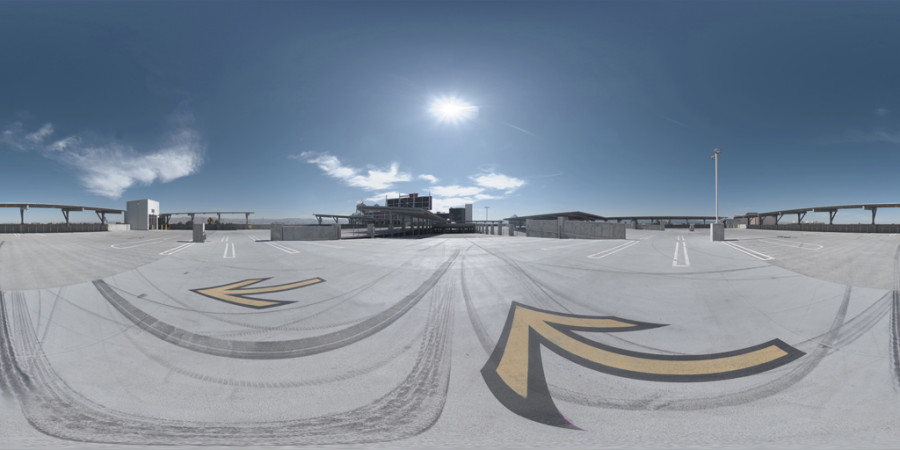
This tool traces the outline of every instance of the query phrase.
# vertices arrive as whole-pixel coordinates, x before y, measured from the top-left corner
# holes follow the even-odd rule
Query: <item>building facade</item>
[[[131,225],[131,230],[149,230],[158,228],[158,221],[160,213],[159,202],[147,199],[137,200],[127,202],[127,207],[125,217],[125,223]]]
[[[430,211],[432,208],[432,196],[420,196],[416,193],[412,193],[407,195],[402,195],[398,198],[386,199],[386,207],[396,207],[417,208]]]

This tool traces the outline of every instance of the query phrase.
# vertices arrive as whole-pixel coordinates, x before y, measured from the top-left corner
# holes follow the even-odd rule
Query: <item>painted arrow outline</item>
[[[317,277],[301,281],[272,286],[250,288],[246,286],[252,286],[272,278],[270,276],[265,278],[254,278],[226,284],[204,288],[191,289],[192,292],[226,303],[257,309],[264,309],[294,303],[296,301],[269,300],[249,297],[253,294],[288,291],[321,283],[326,280]]]
[[[743,377],[767,371],[795,360],[805,353],[777,339],[742,349],[726,352],[701,355],[665,355],[637,352],[613,347],[593,341],[575,333],[575,331],[610,332],[633,331],[662,327],[667,325],[633,321],[611,316],[590,316],[560,313],[539,309],[513,302],[503,331],[493,352],[481,371],[484,380],[498,401],[513,412],[533,421],[563,428],[580,429],[565,418],[555,405],[549,390],[542,364],[540,348],[542,344],[558,355],[584,367],[610,374],[630,378],[651,381],[686,382],[715,381]],[[643,360],[676,363],[713,361],[753,354],[781,354],[770,358],[765,362],[736,369],[702,373],[651,373],[618,368],[582,357],[558,345],[527,323],[527,367],[526,371],[527,389],[524,396],[517,389],[509,384],[508,370],[501,369],[516,319],[516,312],[525,310],[563,319],[582,319],[592,321],[608,321],[611,326],[582,326],[561,324],[544,321],[547,326],[582,345],[628,358],[639,358]]]

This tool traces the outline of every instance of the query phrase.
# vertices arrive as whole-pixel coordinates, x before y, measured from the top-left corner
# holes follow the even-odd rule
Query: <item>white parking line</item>
[[[640,242],[641,241],[629,241],[612,248],[587,256],[589,258],[596,259],[600,259],[608,256],[623,250]]]
[[[577,243],[568,244],[564,244],[552,247],[546,247],[540,249],[543,251],[550,251],[559,249],[563,249],[577,246],[584,245],[584,242],[575,242]]]
[[[784,242],[780,242],[776,240],[772,239],[762,239],[762,241],[773,244],[804,250],[816,251],[821,250],[824,246],[819,244],[805,243],[800,243],[799,245],[792,243]]]
[[[300,253],[299,251],[279,244],[272,242],[264,242],[268,245],[281,251],[289,254],[293,254]]]
[[[304,244],[314,245],[317,246],[331,248],[343,249],[345,247],[334,245],[324,244],[307,241],[304,241]]]
[[[19,238],[17,237],[21,237],[21,234],[17,233],[14,233],[14,237]]]
[[[160,255],[164,255],[168,256],[181,251],[193,245],[194,243],[190,242],[192,243],[186,243],[179,246],[159,253]]]
[[[673,267],[690,267],[690,262],[687,250],[686,243],[683,236],[678,236],[676,242],[675,251],[672,263]],[[679,246],[682,250],[683,254],[684,264],[679,264],[678,261]]]
[[[226,243],[225,248],[225,250],[223,254],[223,258],[235,258],[235,250],[234,243]],[[229,251],[229,247],[231,251],[231,256],[228,256]]]
[[[143,241],[137,244],[133,244],[129,245],[129,243],[113,244],[109,246],[116,249],[129,249],[151,244],[157,242],[167,239],[165,238],[157,238],[154,239]]]
[[[775,259],[768,255],[752,250],[746,248],[731,242],[722,242],[725,244],[741,252],[760,260],[766,261]]]

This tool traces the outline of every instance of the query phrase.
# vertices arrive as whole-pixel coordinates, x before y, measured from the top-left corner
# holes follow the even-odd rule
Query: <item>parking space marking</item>
[[[785,242],[780,242],[774,239],[762,239],[762,241],[773,244],[788,247],[795,248],[803,250],[816,251],[820,250],[825,247],[819,244],[805,243],[801,243],[797,245],[793,243]]]
[[[264,242],[268,245],[281,251],[289,254],[293,254],[300,253],[298,250],[287,247],[270,241],[271,242]]]
[[[134,248],[166,240],[166,238],[157,238],[144,241],[137,244],[133,244],[129,245],[129,243],[112,244],[110,247],[116,249],[127,249]]]
[[[186,243],[179,246],[159,253],[160,255],[164,255],[166,256],[174,254],[186,249],[190,247],[195,244],[191,242],[192,243]]]
[[[596,259],[600,259],[626,249],[630,247],[639,243],[640,241],[634,240],[636,241],[629,241],[612,248],[587,256],[589,258]]]
[[[737,244],[730,242],[722,242],[725,244],[741,252],[760,260],[766,261],[773,260],[773,257],[753,250],[748,249]]]
[[[679,236],[676,240],[675,252],[673,258],[672,267],[690,267],[690,262],[687,250],[686,243],[683,236]],[[679,264],[679,248],[681,248],[683,255],[684,264]]]

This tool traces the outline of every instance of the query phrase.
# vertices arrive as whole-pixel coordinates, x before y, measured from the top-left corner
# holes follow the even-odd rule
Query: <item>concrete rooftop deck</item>
[[[727,229],[725,243],[710,242],[708,232],[672,229],[665,231],[628,230],[628,240],[566,240],[480,235],[316,242],[268,242],[267,230],[208,232],[208,242],[192,245],[190,231],[24,235],[0,234],[0,447],[229,446],[490,447],[896,447],[900,428],[900,236]]]

